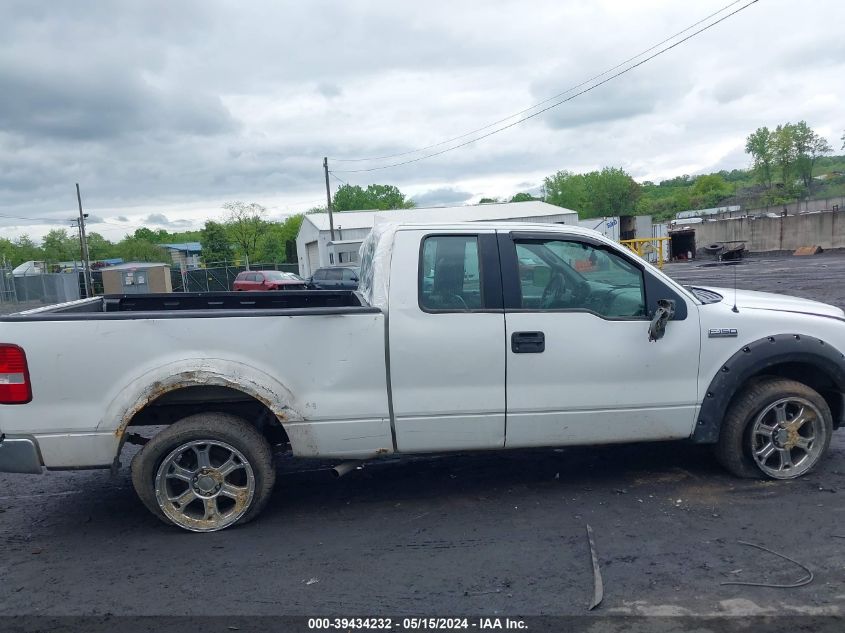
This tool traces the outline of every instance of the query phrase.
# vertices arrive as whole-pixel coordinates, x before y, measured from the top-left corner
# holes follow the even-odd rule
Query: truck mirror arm
[[[650,342],[655,342],[664,336],[665,332],[666,324],[674,315],[675,311],[675,301],[662,299],[657,301],[658,306],[650,323],[648,332]]]

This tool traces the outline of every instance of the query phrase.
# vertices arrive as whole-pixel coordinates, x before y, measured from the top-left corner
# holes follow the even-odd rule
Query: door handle
[[[544,332],[535,331],[533,332],[513,332],[511,338],[511,348],[513,353],[542,353],[545,349],[545,337]]]

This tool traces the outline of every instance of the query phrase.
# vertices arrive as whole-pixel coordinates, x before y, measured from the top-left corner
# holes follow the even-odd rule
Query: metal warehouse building
[[[437,223],[475,221],[512,221],[545,223],[578,224],[577,212],[540,201],[512,202],[450,207],[417,208],[405,210],[342,212],[334,212],[335,240],[331,239],[328,213],[306,214],[296,240],[300,276],[310,277],[316,269],[325,266],[357,263],[360,244],[370,231],[378,218],[396,222]]]

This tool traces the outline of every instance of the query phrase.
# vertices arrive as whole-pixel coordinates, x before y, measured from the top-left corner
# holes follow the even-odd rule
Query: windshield
[[[292,280],[296,280],[300,278],[292,273],[277,271],[264,271],[263,274],[267,280],[273,281]]]

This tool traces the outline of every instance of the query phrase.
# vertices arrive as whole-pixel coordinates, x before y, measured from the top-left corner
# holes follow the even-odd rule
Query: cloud
[[[151,213],[144,218],[144,224],[151,225],[167,228],[186,228],[192,226],[193,223],[189,220],[170,220],[167,216],[162,213]]]
[[[426,191],[422,193],[414,195],[412,198],[416,205],[420,207],[441,206],[458,205],[466,202],[473,198],[473,193],[445,187]]]
[[[381,171],[341,172],[418,158],[413,148],[445,149],[442,141],[485,126],[596,75],[721,7],[725,0],[703,0],[699,3],[541,0],[527,8],[518,0],[406,3],[325,3],[286,3],[258,0],[246,6],[221,0],[150,1],[143,3],[56,3],[45,0],[5,1],[0,35],[0,214],[34,218],[29,222],[0,217],[3,234],[36,233],[76,215],[75,182],[80,182],[85,210],[107,221],[138,224],[154,215],[155,226],[184,228],[221,216],[220,205],[227,200],[254,201],[279,210],[304,210],[325,200],[322,159],[329,155],[331,169],[350,184],[395,183],[421,204],[460,204],[483,194],[506,198],[560,169],[580,171],[620,165],[638,178],[652,180],[744,164],[744,137],[758,126],[805,119],[814,128],[841,134],[841,100],[836,92],[845,68],[840,25],[845,21],[845,2],[818,0],[796,30],[794,7],[786,0],[761,2],[686,43],[611,82],[520,125],[440,156]],[[393,155],[377,161],[345,162],[336,159]]]
[[[329,82],[322,82],[317,85],[316,89],[318,93],[327,98],[330,99],[338,97],[342,94],[341,88],[336,84]]]

